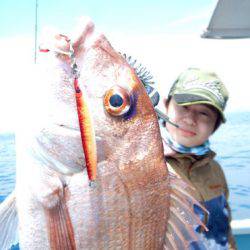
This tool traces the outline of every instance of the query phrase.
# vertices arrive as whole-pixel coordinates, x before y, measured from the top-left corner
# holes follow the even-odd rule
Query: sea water
[[[250,218],[250,112],[243,112],[239,113],[232,113],[227,115],[227,122],[221,126],[219,130],[211,137],[211,148],[214,149],[217,154],[216,159],[221,165],[225,173],[229,188],[230,192],[229,201],[232,211],[233,220],[234,219],[238,220],[243,219]]]

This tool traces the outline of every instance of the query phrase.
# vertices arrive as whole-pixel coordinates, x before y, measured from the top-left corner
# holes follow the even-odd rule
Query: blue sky
[[[93,0],[63,0],[59,1],[51,0],[38,0],[38,24],[39,32],[43,26],[51,25],[68,30],[73,24],[76,18],[83,15],[90,16],[101,29],[105,31],[122,31],[130,34],[137,33],[151,33],[168,32],[165,25],[188,16],[196,15],[208,7],[216,5],[214,0],[204,0],[200,1],[194,0],[177,0],[173,1],[161,0],[128,0],[124,1],[112,0],[101,0],[97,1]],[[2,0],[0,3],[1,16],[0,17],[0,37],[16,36],[21,35],[31,35],[34,33],[35,13],[35,0]]]

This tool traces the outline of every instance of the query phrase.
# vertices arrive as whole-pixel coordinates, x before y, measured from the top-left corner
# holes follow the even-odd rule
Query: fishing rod
[[[156,113],[158,117],[159,118],[168,123],[176,127],[177,128],[179,128],[179,125],[171,121],[169,117],[159,109],[155,107],[158,105],[160,98],[160,96],[157,90],[151,86],[147,85],[148,86],[145,86],[147,92],[149,96],[154,107]]]
[[[165,114],[157,108],[156,107],[154,108],[159,118],[160,118],[166,122],[176,127],[176,128],[180,128],[178,127],[180,126],[170,120],[170,118]]]
[[[37,29],[38,14],[38,0],[36,0],[35,3],[35,31],[34,46],[34,62],[36,65],[37,57],[37,33],[38,27]]]

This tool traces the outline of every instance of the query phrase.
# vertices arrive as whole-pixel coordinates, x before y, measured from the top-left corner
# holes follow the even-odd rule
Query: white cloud
[[[215,71],[225,83],[229,90],[230,94],[230,98],[227,111],[233,111],[250,110],[249,92],[249,62],[250,48],[248,39],[238,40],[222,40],[200,39],[199,34],[193,35],[155,35],[150,36],[130,37],[120,34],[110,34],[108,36],[110,41],[115,48],[122,52],[126,52],[136,58],[148,68],[154,76],[161,94],[167,94],[172,83],[181,71],[189,67],[199,67]],[[0,115],[1,117],[0,130],[12,130],[16,122],[16,105],[19,105],[16,100],[21,100],[22,86],[26,81],[31,81],[29,74],[33,60],[34,51],[32,39],[24,38],[14,38],[0,41],[1,54],[2,58],[0,66],[2,70],[0,88]],[[30,94],[34,94],[32,88]]]
[[[33,52],[33,48],[32,39],[25,37],[14,37],[0,40],[0,48],[1,58],[0,65],[1,71],[0,94],[0,114],[1,120],[0,127],[0,131],[12,131],[15,126],[18,122],[17,117],[16,108],[19,104],[17,100],[21,92],[24,81],[29,81],[29,79],[23,77],[23,73],[28,70],[32,61]]]
[[[191,13],[190,14],[186,14],[186,16],[173,21],[165,24],[164,29],[167,32],[173,34],[194,33],[198,34],[208,26],[209,22],[216,5],[217,1],[218,0],[213,0],[209,5],[197,10],[198,9],[193,9]]]
[[[202,20],[209,20],[210,16],[211,16],[211,12],[210,11],[206,9],[207,10],[201,11],[195,15],[193,15],[179,19],[169,23],[165,26],[170,27],[172,27],[173,28],[185,25],[187,25],[194,22]]]

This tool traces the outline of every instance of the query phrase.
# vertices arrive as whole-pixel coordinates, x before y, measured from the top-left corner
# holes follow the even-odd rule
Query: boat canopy
[[[236,38],[250,38],[250,0],[219,0],[213,13],[209,24],[205,32],[200,37],[207,38],[219,38],[223,39]]]

